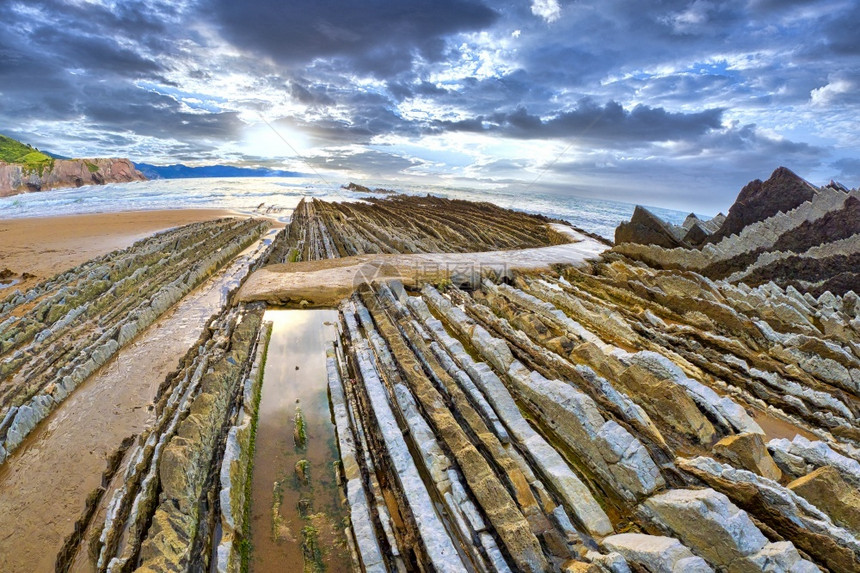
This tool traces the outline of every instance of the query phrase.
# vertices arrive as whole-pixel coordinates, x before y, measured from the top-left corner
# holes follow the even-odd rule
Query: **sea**
[[[0,199],[0,220],[4,219],[143,210],[181,209],[185,208],[224,209],[251,215],[267,214],[286,222],[302,198],[317,198],[332,201],[359,201],[380,194],[351,191],[339,186],[302,178],[267,178],[203,179],[167,179],[26,193]],[[465,189],[436,186],[413,186],[393,189],[399,193],[414,195],[430,195],[455,199],[489,202],[505,208],[561,219],[587,231],[612,239],[616,225],[631,218],[635,205],[616,201],[592,199],[554,193],[531,192],[527,194],[493,190]],[[672,223],[680,224],[689,213],[656,207],[647,207],[655,214]]]

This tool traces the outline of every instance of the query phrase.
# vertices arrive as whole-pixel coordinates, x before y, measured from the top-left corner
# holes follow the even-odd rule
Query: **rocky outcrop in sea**
[[[58,188],[79,187],[86,185],[100,185],[108,183],[120,183],[146,180],[145,176],[137,170],[130,160],[122,158],[96,158],[86,159],[55,160],[41,172],[37,170],[29,170],[23,165],[0,162],[0,197],[9,196],[20,193],[42,191]]]

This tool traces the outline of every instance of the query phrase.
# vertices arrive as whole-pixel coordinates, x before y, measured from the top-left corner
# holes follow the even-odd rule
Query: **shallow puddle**
[[[325,359],[325,343],[336,338],[337,311],[331,310],[268,310],[264,318],[274,323],[264,373],[254,460],[251,533],[252,537],[251,571],[258,573],[293,571],[343,571],[352,568],[344,533],[344,513],[333,467],[338,458],[328,398]],[[299,477],[300,472],[308,476],[306,481]],[[301,412],[301,422],[297,422],[297,411]]]

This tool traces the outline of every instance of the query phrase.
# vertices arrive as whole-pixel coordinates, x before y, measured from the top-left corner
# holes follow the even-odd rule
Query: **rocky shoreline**
[[[459,263],[411,283],[383,273],[359,275],[337,300],[339,337],[327,346],[324,387],[332,408],[339,462],[332,473],[350,518],[343,524],[355,571],[667,571],[860,571],[860,497],[860,298],[849,288],[821,292],[852,273],[829,263],[810,281],[785,272],[770,279],[755,270],[798,257],[814,260],[854,254],[851,212],[856,193],[835,184],[818,189],[794,181],[790,187],[804,196],[784,214],[757,210],[755,198],[792,178],[782,172],[742,193],[746,205],[714,223],[690,219],[683,233],[642,212],[616,237],[625,239],[590,260],[561,265],[547,258],[528,268],[480,271],[467,282],[457,278],[468,251],[551,250],[584,236],[560,232],[551,221],[482,204],[403,196],[357,203],[302,202],[285,230],[255,251],[254,273],[276,274],[296,265],[322,265],[338,258],[430,253]],[[61,552],[68,571],[245,571],[253,544],[246,523],[250,489],[256,420],[268,330],[262,319],[266,304],[230,297],[158,392],[147,428],[119,456],[117,476]],[[172,278],[188,263],[181,253],[210,252],[227,261],[265,229],[258,221],[190,225],[96,261],[5,300],[0,367],[16,371],[29,361],[82,354],[72,342],[97,331],[63,334],[52,325],[78,307],[74,293],[97,291],[112,271],[151,304],[142,285],[163,289],[136,260],[174,250]],[[46,385],[2,385],[10,409],[48,393]],[[317,571],[323,549],[313,544],[306,554],[305,571]],[[705,270],[721,261],[731,261],[732,271],[709,277]],[[97,332],[123,331],[105,315]],[[308,301],[289,297],[280,300],[302,309]],[[114,303],[118,312],[134,303]],[[154,335],[141,326],[137,336]],[[63,369],[60,361],[44,372]]]

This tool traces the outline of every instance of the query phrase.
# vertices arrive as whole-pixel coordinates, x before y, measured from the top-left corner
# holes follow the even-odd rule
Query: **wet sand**
[[[253,251],[253,245],[224,269],[179,302],[79,387],[42,423],[28,436],[23,444],[0,467],[0,571],[12,573],[53,570],[56,556],[83,510],[87,495],[100,484],[107,458],[125,437],[137,434],[151,422],[152,413],[148,408],[165,376],[176,368],[179,360],[199,337],[210,317],[226,303],[227,291],[236,287],[250,264],[247,254]]]
[[[774,439],[778,439],[785,438],[791,440],[798,434],[810,440],[814,441],[819,439],[816,435],[806,430],[770,414],[756,409],[754,418],[765,433],[765,442]]]
[[[124,248],[156,232],[185,224],[236,215],[232,211],[209,209],[144,211],[0,220],[0,271],[7,268],[17,275],[28,273],[37,277],[14,285],[18,288],[28,287],[43,279],[115,250]],[[0,289],[1,298],[5,289]]]

